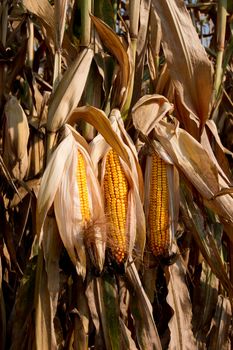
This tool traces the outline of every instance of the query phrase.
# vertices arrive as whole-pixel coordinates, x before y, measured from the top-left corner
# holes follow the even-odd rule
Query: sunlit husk
[[[13,95],[8,101],[5,106],[5,118],[4,147],[4,160],[8,168],[8,169],[15,178],[22,180],[26,173],[28,166],[28,160],[27,145],[29,137],[29,128],[27,118],[24,112],[17,99]]]
[[[125,129],[120,119],[116,118],[113,114],[110,118],[113,130],[118,134],[123,146],[127,152],[129,160],[129,166],[120,156],[119,159],[128,182],[128,201],[126,225],[126,233],[127,249],[126,256],[132,256],[132,254],[136,256],[140,259],[142,258],[145,244],[145,218],[142,203],[139,192],[139,188],[142,184],[141,171],[138,163],[136,151],[130,138],[127,134],[125,130],[122,133],[121,129]],[[99,176],[102,188],[103,189],[104,176],[105,174],[106,158],[108,153],[111,148],[106,142],[102,135],[98,134],[91,144],[91,157],[92,157],[96,172]],[[108,244],[111,246],[111,239]],[[101,171],[99,171],[100,167],[101,162]],[[141,191],[142,197],[143,195],[143,191]],[[121,127],[118,127],[120,123]]]
[[[86,249],[88,250],[92,262],[100,272],[104,262],[105,238],[104,211],[100,188],[93,171],[91,161],[86,149],[82,145],[77,143],[69,129],[68,134],[53,154],[43,176],[38,198],[38,232],[40,233],[44,223],[45,218],[50,207],[54,202],[54,207],[56,219],[60,235],[64,245],[72,261],[76,267],[78,274],[85,278],[87,261],[86,254]],[[83,221],[80,205],[80,201],[76,176],[77,163],[78,157],[78,150],[83,157],[85,161],[90,217],[89,221]],[[47,238],[42,235],[39,240]]]

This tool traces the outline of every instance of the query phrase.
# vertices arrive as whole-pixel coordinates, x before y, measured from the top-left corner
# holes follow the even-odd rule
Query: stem
[[[91,20],[89,14],[91,13],[92,9],[92,0],[82,0],[80,4],[81,12],[81,45],[85,47],[87,47],[90,45],[91,35]]]
[[[215,100],[220,93],[220,89],[222,81],[222,76],[223,68],[222,70],[223,56],[225,44],[226,23],[227,13],[227,0],[219,0],[218,9],[217,28],[217,49],[216,66],[215,77],[214,86],[214,90]]]
[[[129,6],[130,24],[130,37],[133,38],[137,38],[138,34],[139,15],[140,5],[140,0],[132,0],[130,1],[129,2]]]

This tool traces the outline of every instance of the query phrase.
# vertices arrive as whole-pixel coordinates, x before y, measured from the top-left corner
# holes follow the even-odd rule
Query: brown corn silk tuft
[[[164,255],[168,254],[169,242],[169,216],[168,187],[167,174],[166,169],[166,165],[165,161],[161,158],[154,152],[152,156],[151,180],[150,189],[150,195],[149,218],[148,216],[149,224],[149,245],[151,250],[155,256]]]
[[[83,156],[79,150],[78,153],[78,159],[77,164],[76,175],[78,186],[78,187],[80,202],[81,211],[83,222],[86,223],[90,221],[90,211],[87,184],[87,180],[85,162]]]
[[[106,163],[104,179],[104,189],[105,207],[105,211],[110,222],[109,231],[109,240],[111,247],[111,251],[113,256],[119,264],[126,259],[127,246],[126,227],[127,212],[128,202],[128,193],[129,187],[128,182],[119,159],[119,157],[115,151],[111,149],[108,153],[106,159]]]

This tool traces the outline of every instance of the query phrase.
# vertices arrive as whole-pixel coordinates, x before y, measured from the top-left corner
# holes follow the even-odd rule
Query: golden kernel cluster
[[[120,263],[124,260],[126,253],[127,248],[126,229],[127,206],[128,204],[128,182],[117,154],[112,148],[107,155],[106,162],[106,166],[104,178],[104,190],[105,206],[105,210],[110,221],[110,237],[112,241],[111,248],[113,255],[118,263]]]

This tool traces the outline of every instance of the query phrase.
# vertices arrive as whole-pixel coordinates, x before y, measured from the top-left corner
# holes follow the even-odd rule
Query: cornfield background
[[[204,1],[200,0],[134,0],[127,1],[111,0],[1,0],[0,5],[0,178],[0,349],[146,349],[232,349],[233,263],[233,178],[232,174],[233,130],[233,8],[231,0]],[[153,234],[154,226],[163,235],[160,242]],[[159,166],[155,172],[152,160],[156,153]],[[117,191],[120,196],[115,207],[111,200]]]

